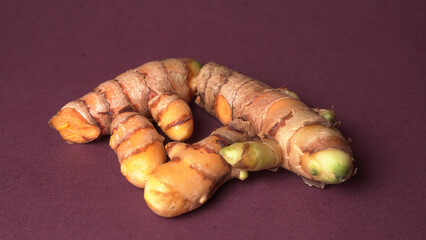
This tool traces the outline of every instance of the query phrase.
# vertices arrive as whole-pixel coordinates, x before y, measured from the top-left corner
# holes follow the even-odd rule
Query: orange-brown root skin
[[[182,151],[190,145],[182,142],[169,142],[165,147],[167,153],[170,159],[173,159],[177,153],[181,152]]]
[[[147,182],[144,197],[149,207],[160,216],[169,217],[177,216],[195,209],[204,204],[214,191],[215,188],[220,185],[220,181],[224,179],[229,179],[230,167],[224,161],[219,154],[207,148],[196,145],[191,145],[180,143],[173,143],[166,147],[172,160],[169,162],[158,167],[149,178]],[[217,139],[216,135],[207,138]]]
[[[350,148],[346,140],[337,130],[333,129],[329,121],[319,115],[303,102],[299,100],[297,95],[285,89],[274,89],[257,80],[251,78],[218,64],[212,62],[204,65],[194,80],[191,88],[196,90],[196,103],[218,118],[223,124],[237,120],[243,123],[236,127],[243,130],[243,125],[254,132],[259,139],[267,138],[275,140],[280,145],[282,156],[282,162],[281,166],[303,177],[318,181],[324,181],[320,178],[314,178],[302,168],[301,163],[303,157],[326,148],[332,148],[343,152],[345,154],[335,151],[332,156],[335,161],[341,161],[332,166],[326,165],[327,168],[335,167],[337,181],[346,166],[351,172],[353,168],[347,159],[352,159]],[[306,137],[301,134],[305,128],[313,125],[320,125],[325,130]],[[300,139],[309,139],[309,141],[297,141]],[[218,87],[212,89],[213,84]],[[317,173],[312,169],[313,175]],[[332,170],[328,169],[327,174]]]
[[[127,179],[131,183],[135,186],[140,188],[144,188],[148,177],[154,169],[166,161],[166,156],[162,142],[156,142],[146,147],[142,152],[134,154],[125,159],[122,160],[121,165],[121,172]]]
[[[166,135],[173,140],[180,141],[186,140],[192,135],[193,131],[193,120],[192,113],[190,108],[186,102],[180,99],[176,99],[176,100],[169,104],[162,114],[159,118],[158,124]]]
[[[199,62],[193,59],[189,59],[189,58],[185,60],[185,61],[187,65],[188,73],[188,84],[191,90],[191,94],[190,98],[192,98],[196,88],[196,83],[194,80],[195,77],[199,72],[202,66],[203,65]]]
[[[186,162],[182,160],[183,161],[172,161],[157,167],[149,178],[147,182],[144,196],[146,201],[152,210],[161,216],[167,216],[165,217],[176,216],[188,212],[200,206],[202,204],[198,201],[203,194],[208,194],[209,190],[213,184],[211,180],[199,173]]]
[[[50,119],[49,124],[51,127],[56,129],[64,140],[69,143],[86,143],[91,141],[99,137],[101,133],[101,129],[97,126],[88,122],[78,111],[73,108],[63,108],[54,116]]]
[[[186,200],[184,196],[180,193],[176,191],[158,177],[158,175],[152,174],[149,178],[145,188],[144,194],[144,198],[149,208],[158,215],[164,217],[174,217],[186,213],[190,208],[191,202]]]
[[[112,134],[110,140],[110,146],[116,153],[119,159],[122,174],[126,177],[129,182],[138,187],[144,188],[148,177],[155,168],[166,161],[166,156],[164,146],[162,143],[163,139],[156,131],[148,119],[141,115],[134,113],[121,113],[113,123],[116,127],[112,130]]]
[[[129,70],[113,79],[103,82],[90,92],[77,100],[69,102],[62,108],[75,108],[75,110],[69,109],[60,112],[50,120],[50,125],[58,130],[65,140],[70,143],[84,143],[89,142],[97,138],[101,135],[106,135],[110,134],[110,125],[117,115],[124,112],[138,112],[148,117],[152,115],[156,121],[158,119],[151,114],[150,102],[155,96],[168,95],[175,95],[188,102],[194,97],[194,91],[191,91],[190,84],[198,73],[202,65],[198,61],[187,58],[183,59],[168,59],[161,61],[155,61],[147,63],[134,69]],[[185,119],[178,115],[174,121],[169,121],[163,124],[163,129],[173,140],[183,140],[189,138],[193,131],[192,114],[186,114]],[[70,119],[73,115],[77,119]],[[84,118],[78,115],[79,112]]]

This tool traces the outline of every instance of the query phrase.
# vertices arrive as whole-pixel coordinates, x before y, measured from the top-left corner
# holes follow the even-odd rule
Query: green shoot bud
[[[333,123],[335,120],[335,115],[333,110],[323,109],[319,109],[318,112],[318,114],[327,120],[331,123]]]
[[[327,183],[339,183],[345,181],[349,177],[348,174],[352,172],[353,164],[351,156],[345,152],[338,149],[326,149],[314,153],[308,156],[303,158],[303,166],[306,172],[310,173],[314,178],[315,180]]]
[[[239,162],[241,158],[241,156],[243,152],[243,144],[245,143],[238,142],[226,147],[221,149],[220,151],[220,155],[232,166],[233,166]]]
[[[244,170],[240,170],[239,174],[238,179],[243,180],[247,179],[248,177],[248,171]]]
[[[279,163],[281,159],[281,152],[279,147],[274,141],[265,139],[261,141],[253,141],[241,142],[235,143],[220,150],[221,156],[232,166],[237,168],[246,170],[251,171],[257,171],[271,168],[276,167]]]

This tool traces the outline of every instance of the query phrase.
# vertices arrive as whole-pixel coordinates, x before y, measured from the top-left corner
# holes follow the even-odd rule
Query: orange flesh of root
[[[218,95],[216,98],[214,109],[216,115],[223,124],[225,124],[229,123],[232,119],[232,111],[231,107],[225,97],[221,95]]]
[[[69,143],[86,143],[91,141],[99,137],[101,133],[101,129],[97,126],[89,123],[78,111],[73,108],[64,108],[59,111],[55,116],[50,119],[49,125],[57,130],[65,141]]]

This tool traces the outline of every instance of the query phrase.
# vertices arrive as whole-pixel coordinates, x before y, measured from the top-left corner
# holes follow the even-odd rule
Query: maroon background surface
[[[426,48],[426,6],[424,1],[183,1],[41,1],[16,1],[2,0],[0,4],[0,116],[1,120],[0,155],[0,239],[315,239],[426,239],[425,172]],[[334,107],[342,124],[340,128],[344,135],[353,139],[352,147],[360,172],[348,182],[321,190],[309,187],[296,175],[282,169],[275,173],[269,171],[254,173],[245,181],[233,180],[227,183],[202,207],[188,214],[172,219],[161,218],[150,211],[143,199],[143,191],[130,185],[121,174],[116,156],[109,147],[107,137],[86,145],[67,145],[55,131],[48,127],[47,121],[64,104],[83,95],[102,82],[143,63],[171,57],[192,57],[203,62],[216,61],[276,87],[284,85],[298,93],[311,107]],[[193,104],[197,130],[189,142],[204,138],[220,123]]]

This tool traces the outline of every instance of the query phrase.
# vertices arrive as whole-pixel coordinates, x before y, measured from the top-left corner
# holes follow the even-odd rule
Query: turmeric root
[[[116,152],[121,165],[121,171],[132,184],[145,189],[144,197],[149,207],[160,216],[173,217],[193,210],[204,204],[221,185],[232,178],[247,179],[248,172],[282,167],[300,175],[309,185],[340,183],[350,178],[355,172],[351,150],[347,141],[335,127],[333,111],[316,110],[309,107],[300,100],[297,94],[285,88],[273,89],[263,83],[215,63],[210,63],[203,66],[193,59],[168,59],[163,61],[151,62],[126,72],[112,80],[105,82],[81,98],[65,105],[48,123],[69,143],[83,143],[91,141],[102,135],[111,134],[110,146]],[[165,163],[164,138],[158,134],[146,117],[152,117],[166,134],[172,139],[180,141],[188,138],[193,133],[193,120],[191,111],[187,104],[194,95],[198,104],[226,125],[216,130],[208,137],[192,145],[179,142],[168,143],[165,148],[171,161]]]
[[[278,165],[308,179],[325,183],[339,183],[346,180],[352,176],[354,172],[352,152],[347,141],[340,133],[327,119],[320,115],[298,99],[297,95],[285,89],[273,89],[263,83],[215,63],[208,63],[202,67],[199,73],[191,83],[191,88],[196,94],[196,103],[207,110],[211,114],[218,118],[224,124],[238,119],[250,126],[260,139],[270,139],[276,142],[281,150],[282,158]]]
[[[145,187],[144,197],[149,207],[157,214],[164,217],[174,217],[193,210],[204,204],[221,185],[232,178],[239,178],[243,179],[247,176],[245,171],[241,171],[234,169],[222,159],[218,152],[222,147],[237,141],[244,141],[250,139],[248,133],[237,129],[231,126],[223,126],[213,132],[210,136],[192,145],[179,142],[170,143],[166,145],[166,149],[171,160],[168,162],[157,167],[149,177]]]
[[[146,117],[134,112],[126,112],[118,115],[113,121],[111,125],[111,131],[110,146],[117,154],[121,167],[122,174],[126,177],[129,182],[138,187],[143,188],[150,173],[158,166],[166,161],[166,156],[163,143],[164,138],[158,134],[154,127]]]
[[[84,143],[92,141],[102,135],[109,135],[112,120],[119,114],[123,112],[136,112],[148,117],[152,115],[162,129],[172,140],[185,140],[193,133],[193,120],[191,111],[187,104],[193,96],[189,84],[202,66],[196,60],[188,59],[167,59],[162,61],[149,62],[137,68],[129,70],[113,79],[102,83],[92,91],[84,96],[67,104],[49,121],[49,125],[57,130],[65,141],[72,143]]]

